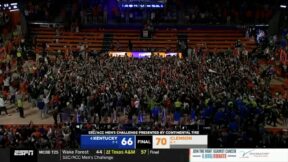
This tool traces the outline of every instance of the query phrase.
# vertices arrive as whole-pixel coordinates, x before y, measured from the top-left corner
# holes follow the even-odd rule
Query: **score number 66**
[[[132,138],[128,138],[128,140],[125,139],[127,138],[123,138],[121,141],[121,145],[124,146],[129,145],[127,146],[132,146],[133,145],[133,141]]]

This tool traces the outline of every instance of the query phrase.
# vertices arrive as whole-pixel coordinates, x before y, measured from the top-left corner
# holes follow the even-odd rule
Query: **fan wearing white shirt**
[[[136,112],[137,115],[140,110],[140,100],[137,95],[134,95],[135,100],[134,103],[135,108]]]
[[[6,115],[10,116],[10,114],[8,114],[5,104],[5,102],[2,96],[0,96],[0,116],[2,113],[2,109],[6,114]]]
[[[4,84],[4,90],[8,91],[9,90],[10,82],[10,78],[9,75],[6,79],[5,77]]]
[[[49,101],[50,94],[52,92],[49,92],[49,94],[45,95],[44,99],[43,97],[43,101],[45,105],[43,110],[44,114],[44,118],[46,118],[46,115],[47,117],[49,107],[48,106],[50,99]]]

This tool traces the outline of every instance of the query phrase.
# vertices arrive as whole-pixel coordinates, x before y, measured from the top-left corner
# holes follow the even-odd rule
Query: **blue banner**
[[[136,137],[131,135],[82,135],[81,138],[81,149],[134,149],[136,148],[136,144],[135,143]]]

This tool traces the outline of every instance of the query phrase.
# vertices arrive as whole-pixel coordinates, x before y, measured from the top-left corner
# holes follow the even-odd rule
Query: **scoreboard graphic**
[[[138,135],[140,134],[134,135],[95,135],[81,135],[81,149],[178,149],[201,148],[207,148],[208,143],[208,139],[207,135]]]
[[[108,161],[113,162],[117,162],[125,160],[125,162],[141,162],[154,161],[177,162],[210,162],[214,161],[225,162],[223,161],[232,162],[284,162],[288,162],[288,149],[241,149],[231,148],[227,149],[221,148],[208,148],[208,139],[207,135],[192,131],[91,131],[86,134],[81,135],[80,142],[80,149],[45,150],[15,149],[2,149],[2,152],[0,151],[1,162],[18,161],[26,161],[27,159],[31,162],[63,162],[61,161],[86,162],[95,161],[100,162],[104,162]]]

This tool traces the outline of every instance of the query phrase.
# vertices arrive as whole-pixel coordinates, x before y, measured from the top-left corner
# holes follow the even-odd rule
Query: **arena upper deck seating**
[[[168,49],[171,51],[177,51],[177,37],[179,34],[183,34],[187,35],[187,38],[189,47],[195,47],[199,44],[205,44],[207,48],[211,51],[223,51],[233,47],[236,40],[240,40],[245,46],[248,51],[252,51],[255,46],[255,41],[245,37],[243,33],[240,29],[217,29],[187,30],[177,30],[169,29],[165,30],[161,29],[155,31],[151,39],[145,39],[141,38],[141,31],[133,29],[82,29],[79,33],[71,32],[60,32],[60,35],[56,35],[55,29],[49,28],[37,28],[33,28],[32,33],[36,35],[37,45],[40,48],[43,42],[50,44],[50,50],[65,50],[64,46],[71,47],[75,50],[80,43],[87,43],[89,50],[93,50],[100,51],[102,48],[105,33],[110,33],[112,36],[112,43],[118,43],[120,49],[124,51],[128,50],[128,41],[131,40],[134,50],[140,50],[145,48],[154,49],[164,49],[162,48]]]

